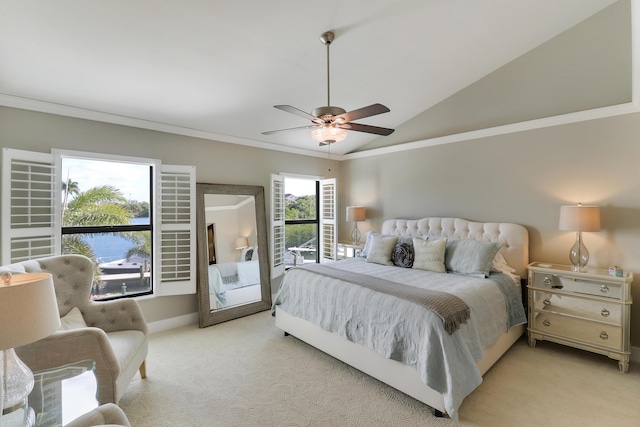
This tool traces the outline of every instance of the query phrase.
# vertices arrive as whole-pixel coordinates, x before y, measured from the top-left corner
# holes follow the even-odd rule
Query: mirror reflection
[[[255,200],[254,196],[236,195],[222,195],[206,194],[204,198],[207,233],[207,246],[209,293],[211,311],[259,301],[261,297],[259,260],[257,240],[255,208]]]
[[[271,297],[264,190],[261,186],[197,183],[196,188],[198,255],[198,288],[199,320],[200,328],[270,309],[271,305]]]

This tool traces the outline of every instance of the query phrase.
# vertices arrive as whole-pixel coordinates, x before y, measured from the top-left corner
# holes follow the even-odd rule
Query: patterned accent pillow
[[[413,268],[444,273],[446,272],[445,263],[445,252],[447,240],[443,239],[432,241],[428,241],[417,238],[413,238],[413,243],[415,254]]]
[[[392,261],[395,266],[406,268],[411,268],[413,265],[415,254],[413,244],[411,238],[402,238],[401,236],[398,240],[393,250],[391,258]]]
[[[247,250],[245,254],[245,258],[244,261],[251,261],[253,256],[254,250],[252,247],[251,249]]]
[[[398,239],[396,236],[390,236],[372,235],[368,253],[365,261],[390,266],[394,264],[391,260],[391,255]]]

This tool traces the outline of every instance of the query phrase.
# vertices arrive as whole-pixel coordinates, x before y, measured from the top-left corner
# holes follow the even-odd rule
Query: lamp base
[[[2,414],[9,413],[26,405],[28,396],[34,387],[34,377],[32,372],[27,365],[22,362],[16,354],[14,348],[0,351],[0,366],[2,366]]]
[[[581,232],[577,232],[576,241],[570,250],[569,254],[570,260],[573,266],[573,271],[578,272],[586,270],[586,266],[589,260],[589,253],[586,247],[583,243],[581,235]]]
[[[354,222],[354,229],[352,230],[351,237],[353,245],[358,245],[360,244],[361,234],[358,228],[357,227],[357,222],[358,221]]]

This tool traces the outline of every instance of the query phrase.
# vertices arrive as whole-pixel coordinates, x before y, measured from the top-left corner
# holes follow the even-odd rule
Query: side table
[[[95,362],[91,360],[85,360],[43,371],[34,372],[34,388],[28,397],[26,405],[8,414],[2,416],[2,427],[45,427],[62,426],[99,406],[96,396],[97,390],[97,381],[94,374]]]

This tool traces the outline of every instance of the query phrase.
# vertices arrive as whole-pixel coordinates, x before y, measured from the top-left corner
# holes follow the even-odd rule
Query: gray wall
[[[558,230],[560,205],[580,203],[601,205],[602,231],[595,233],[584,233],[585,243],[591,254],[590,265],[603,268],[618,265],[640,277],[640,124],[640,113],[638,113],[431,147],[342,162],[342,197],[351,203],[364,204],[368,209],[368,220],[358,225],[361,230],[380,229],[382,220],[388,218],[418,218],[426,216],[454,216],[479,221],[515,222],[526,226],[530,235],[530,260],[568,264],[568,252],[575,239],[575,233]],[[640,347],[640,303],[632,306],[632,345]],[[640,280],[636,279],[631,291],[640,297]],[[348,239],[348,227],[342,227],[341,238]]]
[[[270,174],[282,172],[332,177],[339,171],[340,164],[332,160],[329,172],[327,159],[309,157],[224,143],[110,124],[4,107],[0,107],[0,146],[39,152],[49,152],[53,148],[161,159],[163,163],[181,165],[196,165],[197,182],[254,185],[264,186],[268,211],[270,200]],[[185,295],[140,300],[147,321],[152,322],[192,313],[197,311],[196,295]]]

